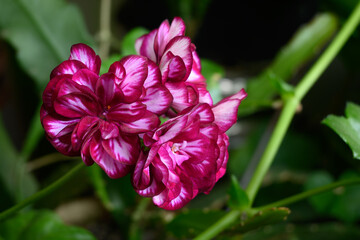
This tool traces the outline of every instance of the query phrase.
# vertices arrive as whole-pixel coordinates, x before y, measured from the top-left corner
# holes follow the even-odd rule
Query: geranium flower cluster
[[[43,93],[43,104],[41,110],[41,121],[49,141],[60,152],[69,156],[80,156],[86,165],[98,164],[110,178],[119,178],[131,173],[133,188],[142,196],[152,198],[155,205],[165,209],[172,210],[181,208],[199,193],[208,193],[219,179],[224,175],[228,158],[228,137],[225,132],[236,122],[238,106],[246,96],[244,89],[214,105],[210,95],[206,88],[206,81],[201,72],[200,60],[190,39],[185,36],[185,25],[181,18],[174,18],[171,24],[166,20],[156,29],[138,39],[135,45],[138,55],[127,56],[112,64],[107,73],[99,75],[101,63],[100,57],[87,45],[77,44],[72,46],[69,59],[63,62],[52,71],[49,82]],[[161,124],[160,117],[169,119]]]

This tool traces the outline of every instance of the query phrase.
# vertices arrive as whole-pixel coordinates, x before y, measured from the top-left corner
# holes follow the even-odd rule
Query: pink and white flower
[[[140,55],[147,57],[159,66],[162,76],[162,82],[169,90],[173,97],[173,102],[171,106],[171,111],[167,112],[168,116],[173,117],[186,108],[197,105],[199,103],[207,103],[212,105],[212,100],[210,95],[206,89],[206,83],[205,79],[201,74],[201,70],[200,61],[196,53],[194,44],[192,44],[190,38],[185,36],[185,24],[181,18],[175,17],[171,24],[166,19],[160,26],[160,27],[141,37],[136,41],[135,48]]]
[[[171,102],[170,94],[156,85],[159,80],[157,74],[149,73],[149,69],[155,71],[149,67],[147,58],[139,56],[129,56],[113,64],[109,72],[98,77],[99,59],[89,47],[82,45],[76,45],[72,48],[70,59],[60,64],[52,73],[52,77],[43,94],[43,105],[41,109],[41,121],[48,139],[59,152],[69,156],[80,155],[87,166],[96,162],[112,178],[124,177],[132,169],[140,153],[140,143],[138,135],[154,129],[161,123],[156,113],[166,112]],[[147,107],[154,97],[166,103],[155,108]],[[144,87],[144,81],[152,82],[149,87]],[[151,94],[151,92],[158,90],[158,94]]]
[[[206,103],[201,103],[192,108],[185,109],[178,117],[170,119],[152,133],[148,133],[144,135],[144,144],[151,149],[147,152],[142,152],[137,163],[132,176],[133,185],[139,194],[146,197],[152,197],[154,204],[162,208],[170,210],[178,209],[184,206],[199,193],[209,193],[217,181],[225,174],[228,157],[227,146],[228,148],[228,136],[224,133],[237,121],[237,112],[239,104],[246,96],[245,90],[242,90],[234,95],[224,99],[217,104],[212,106]]]

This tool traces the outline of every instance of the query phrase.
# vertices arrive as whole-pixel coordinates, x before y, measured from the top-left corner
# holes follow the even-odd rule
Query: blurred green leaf
[[[50,211],[32,211],[25,213],[20,214],[15,217],[8,220],[0,224],[0,236],[8,240],[42,240],[46,239],[59,240],[67,240],[71,239],[78,240],[95,240],[95,238],[91,233],[84,229],[78,227],[72,226],[68,226],[64,225],[58,216]]]
[[[176,215],[174,219],[167,225],[167,230],[177,237],[177,238],[195,236],[199,234],[205,230],[217,221],[226,214],[226,212],[220,211],[210,210],[212,211],[207,211],[196,209],[189,209],[191,210]]]
[[[333,182],[334,180],[332,176],[327,172],[323,171],[318,171],[320,172],[315,172],[310,175],[307,180],[304,186],[305,190],[309,190],[329,184]],[[335,195],[331,192],[326,192],[309,198],[309,201],[316,210],[321,213],[326,213],[329,209],[330,208],[335,197]]]
[[[334,192],[338,194],[334,200],[330,211],[331,215],[335,216],[339,219],[345,222],[350,223],[354,223],[360,219],[360,204],[359,206],[360,198],[360,185],[353,185],[355,186],[350,186],[339,188]],[[340,176],[339,180],[342,180],[360,177],[360,174],[352,171],[347,171]]]
[[[132,55],[137,53],[135,49],[135,43],[136,39],[149,32],[147,29],[140,27],[136,27],[128,32],[123,39],[121,48],[121,52],[122,56]]]
[[[87,168],[89,176],[92,182],[95,189],[97,195],[100,199],[107,210],[111,213],[125,237],[128,232],[131,219],[130,213],[136,204],[136,194],[131,185],[129,175],[119,179],[110,179],[99,166],[95,165],[94,166]]]
[[[300,28],[295,34],[289,43],[282,48],[276,56],[271,65],[258,76],[248,80],[246,89],[248,96],[244,102],[240,105],[239,114],[244,115],[250,114],[262,108],[272,106],[272,102],[278,91],[269,77],[269,73],[286,82],[293,77],[296,72],[308,61],[316,57],[325,44],[329,41],[337,29],[338,22],[336,17],[331,14],[325,13],[318,15],[309,23]]]
[[[201,59],[202,73],[202,74],[205,78],[207,83],[207,89],[210,93],[212,97],[214,104],[218,102],[222,99],[221,92],[219,86],[219,80],[225,75],[225,71],[224,68],[220,65],[215,63],[215,62],[205,59]]]
[[[352,103],[348,103],[345,111],[346,117],[342,117],[331,115],[327,116],[322,122],[323,123],[332,129],[342,138],[345,143],[347,143],[353,152],[353,157],[360,160],[360,107],[357,105]]]
[[[322,239],[331,240],[345,240],[360,239],[360,229],[356,226],[347,226],[337,223],[313,223],[309,224],[283,224],[268,226],[257,231],[253,231],[248,233],[243,236],[242,240],[260,240],[258,239],[267,240],[318,240]]]
[[[277,208],[273,208],[258,212],[258,213],[251,217],[243,221],[241,221],[240,226],[235,224],[231,230],[228,230],[232,233],[230,234],[239,233],[245,233],[263,226],[276,224],[277,223],[282,222],[287,219],[287,217],[290,213],[290,209],[283,207],[279,207]]]
[[[250,202],[248,197],[246,193],[240,186],[238,180],[235,175],[232,175],[231,178],[231,185],[229,191],[229,195],[230,197],[228,202],[230,207],[234,209],[242,210],[247,208],[248,207],[249,207]]]
[[[7,193],[12,197],[12,201],[18,202],[36,192],[38,188],[37,183],[32,175],[26,171],[26,167],[25,162],[20,157],[18,153],[12,144],[11,140],[7,134],[0,114],[0,153],[1,151],[0,160],[0,178],[1,184],[5,188]],[[5,198],[5,196],[1,196],[1,198]],[[0,206],[3,207],[8,207],[6,206]]]
[[[101,67],[100,70],[100,74],[103,74],[108,72],[110,67],[115,61],[119,61],[121,59],[121,55],[119,54],[115,54],[111,55],[108,59],[102,61]]]
[[[51,1],[45,0],[0,0],[0,22],[1,36],[11,43],[17,51],[17,57],[22,66],[36,82],[40,90],[44,88],[49,79],[50,71],[62,61],[68,59],[70,51],[72,45],[80,42],[93,45],[93,41],[86,29],[82,16],[77,8],[63,0],[55,0]]]

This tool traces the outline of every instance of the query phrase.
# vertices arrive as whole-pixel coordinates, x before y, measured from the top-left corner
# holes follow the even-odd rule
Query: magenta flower
[[[173,102],[171,106],[171,111],[167,112],[168,116],[173,117],[178,113],[191,106],[195,106],[199,103],[207,103],[212,105],[212,100],[210,95],[206,89],[206,82],[204,78],[201,74],[201,70],[200,61],[196,53],[194,44],[192,44],[190,38],[185,36],[185,24],[181,18],[175,17],[171,24],[166,20],[161,24],[159,28],[148,33],[137,39],[135,47],[139,54],[148,58],[154,62],[159,66],[162,76],[162,82],[173,96]]]
[[[154,204],[164,209],[173,210],[181,208],[199,193],[209,193],[217,181],[225,174],[228,157],[228,138],[225,132],[236,122],[238,107],[240,103],[246,96],[245,90],[241,91],[230,97],[224,99],[213,107],[206,103],[201,103],[192,108],[186,109],[176,117],[169,120],[153,132],[144,135],[144,144],[151,149],[147,152],[142,152],[140,155],[132,176],[133,185],[139,194],[146,197],[152,197]]]
[[[70,59],[62,63],[52,71],[50,80],[43,94],[43,105],[41,111],[41,121],[48,139],[59,152],[69,156],[80,155],[87,166],[95,162],[112,178],[121,177],[129,173],[138,158],[140,151],[140,143],[138,135],[154,129],[158,126],[160,122],[156,113],[166,112],[171,102],[170,94],[156,84],[160,81],[159,76],[145,57],[137,56],[129,56],[113,64],[110,68],[109,72],[99,77],[100,58],[96,55],[92,49],[85,45],[80,44],[72,46]],[[154,98],[166,102],[154,108],[148,107]],[[149,86],[144,87],[145,80]],[[151,92],[158,90],[157,94]]]

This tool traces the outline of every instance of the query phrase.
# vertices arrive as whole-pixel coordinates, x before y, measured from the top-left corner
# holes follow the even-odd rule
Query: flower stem
[[[329,184],[316,188],[310,190],[278,201],[262,206],[253,209],[259,211],[268,209],[274,207],[287,206],[291,204],[305,199],[310,197],[324,192],[329,191],[338,187],[349,185],[358,184],[360,184],[360,178],[356,178],[352,179],[348,179],[336,182]]]
[[[338,53],[354,31],[360,20],[360,1],[337,35],[328,47],[308,72],[302,79],[295,89],[294,95],[288,98],[285,102],[285,104],[271,138],[255,171],[246,190],[251,204],[253,203],[264,177],[268,170],[279,148],[287,130],[294,116],[297,107],[302,99]]]
[[[62,185],[69,180],[81,169],[85,166],[82,162],[70,170],[70,171],[47,187],[27,198],[22,201],[14,206],[0,213],[0,222],[16,213],[17,212],[28,205],[35,202],[40,199],[46,196]]]
[[[151,198],[142,198],[138,204],[136,209],[134,213],[132,215],[132,222],[130,226],[129,233],[129,239],[132,240],[141,239],[141,236],[139,236],[140,232],[139,233],[139,228],[140,220],[145,216],[143,216],[145,211],[149,204],[151,200]]]
[[[111,0],[101,0],[100,13],[100,29],[99,36],[100,40],[99,47],[99,54],[102,59],[107,59],[109,54],[110,47],[111,41],[111,31],[110,27],[111,25]]]
[[[237,220],[239,219],[241,212],[238,210],[232,210],[228,213],[217,222],[214,224],[209,228],[195,238],[193,239],[196,240],[203,240],[212,239],[216,236],[221,232],[227,228],[233,223]]]

